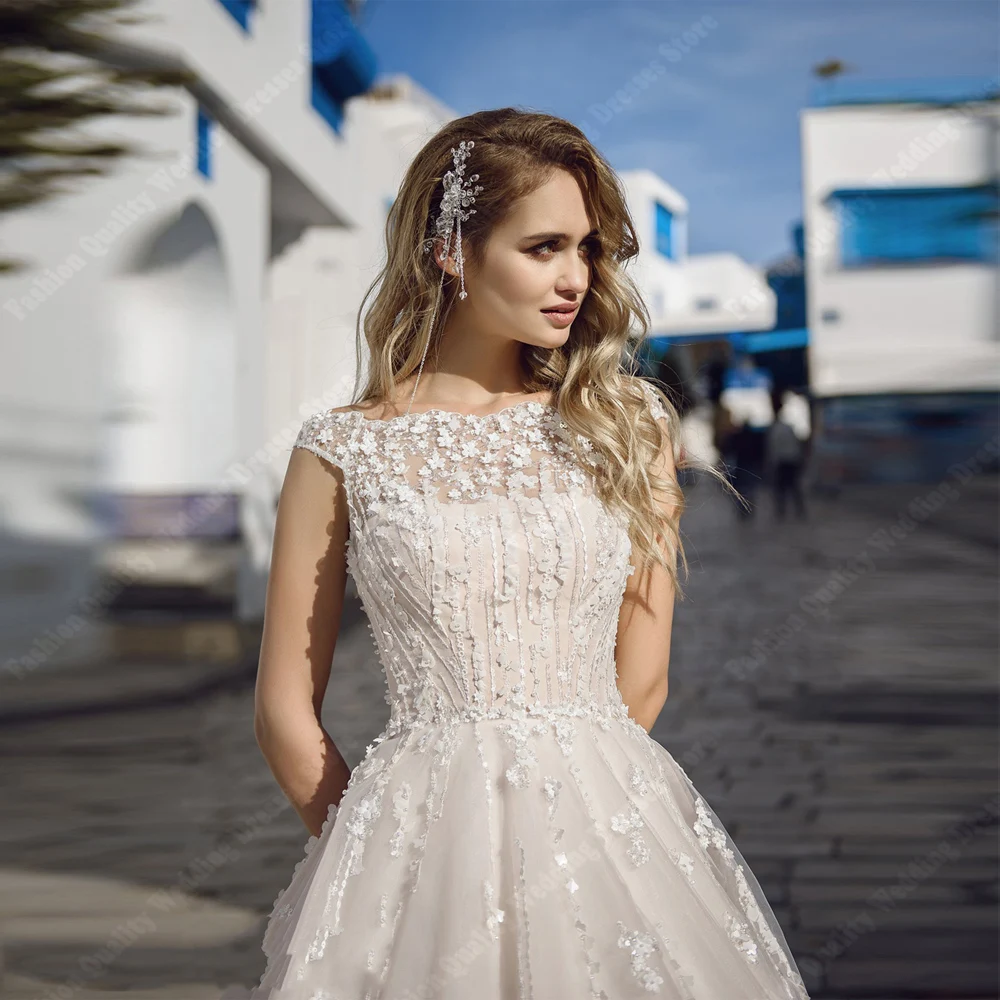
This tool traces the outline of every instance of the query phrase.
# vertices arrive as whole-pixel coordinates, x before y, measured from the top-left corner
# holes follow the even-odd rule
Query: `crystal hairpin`
[[[459,298],[464,300],[467,296],[464,283],[464,258],[462,249],[461,226],[476,210],[469,207],[475,202],[475,196],[484,189],[482,185],[474,184],[479,178],[478,172],[465,179],[464,174],[469,151],[474,147],[474,140],[463,140],[458,147],[451,149],[454,169],[446,172],[443,178],[443,194],[435,227],[436,236],[424,241],[423,248],[425,253],[432,249],[436,238],[444,239],[444,249],[440,259],[443,264],[449,256],[453,231],[456,235],[455,256],[460,282]],[[422,373],[431,337],[428,335],[406,412],[410,412]],[[445,270],[442,266],[439,288],[443,287]],[[431,329],[438,309],[436,301],[431,321]]]
[[[473,174],[468,178],[463,177],[469,152],[474,146],[474,140],[463,140],[457,148],[452,147],[454,169],[446,172],[443,179],[443,194],[435,229],[437,236],[445,241],[444,251],[441,261],[446,261],[450,250],[453,230],[457,231],[455,254],[460,280],[459,297],[464,300],[467,296],[464,284],[464,259],[462,251],[461,226],[476,210],[468,207],[475,203],[475,196],[484,189],[473,183],[479,179],[479,174]],[[425,240],[424,253],[432,249],[435,237]]]

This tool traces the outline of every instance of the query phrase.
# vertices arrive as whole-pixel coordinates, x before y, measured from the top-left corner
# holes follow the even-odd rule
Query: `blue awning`
[[[754,353],[793,348],[805,348],[808,343],[808,328],[777,330],[738,334],[731,335],[730,340],[735,349]]]
[[[711,341],[728,341],[734,350],[753,353],[792,348],[804,348],[808,343],[808,328],[777,330],[754,332],[730,332],[687,334],[674,334],[651,337],[648,342],[656,349],[664,350],[671,346],[680,346]]]
[[[686,344],[714,341],[727,341],[733,334],[726,332],[713,332],[711,333],[683,333],[659,335],[650,337],[649,341],[652,346],[659,349],[665,349],[671,346],[680,346]]]

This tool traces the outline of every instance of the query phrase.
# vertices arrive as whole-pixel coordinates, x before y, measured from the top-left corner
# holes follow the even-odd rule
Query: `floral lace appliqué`
[[[628,930],[622,921],[618,921],[619,933],[618,946],[628,951],[631,961],[631,971],[637,982],[648,992],[659,992],[664,979],[649,965],[649,959],[657,950],[657,943],[651,934],[635,930]]]

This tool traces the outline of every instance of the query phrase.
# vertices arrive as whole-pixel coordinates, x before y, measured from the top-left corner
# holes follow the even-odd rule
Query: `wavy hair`
[[[655,562],[666,567],[680,597],[677,558],[688,568],[678,524],[686,502],[675,478],[657,473],[658,459],[669,453],[676,468],[698,467],[728,483],[721,473],[680,449],[678,409],[663,391],[638,377],[637,347],[648,334],[649,318],[642,296],[623,268],[639,254],[639,243],[620,178],[577,126],[553,115],[509,107],[479,112],[448,122],[424,145],[409,166],[385,224],[386,262],[362,300],[357,331],[357,376],[360,383],[365,343],[369,359],[363,392],[355,386],[355,403],[387,402],[397,384],[416,373],[427,342],[440,328],[458,293],[457,277],[446,274],[422,248],[426,240],[433,239],[445,172],[453,167],[451,150],[465,139],[475,142],[468,169],[481,177],[484,190],[476,196],[474,214],[462,224],[463,255],[476,266],[482,263],[489,236],[515,203],[548,181],[558,168],[569,172],[578,182],[592,224],[599,232],[592,254],[592,280],[565,345],[550,349],[524,343],[520,354],[526,395],[551,390],[558,413],[571,430],[589,440],[591,449],[581,448],[575,434],[567,435],[582,465],[591,473],[596,493],[604,504],[626,515],[634,558],[640,570]],[[666,420],[654,420],[644,386],[656,393],[666,413]],[[366,314],[365,302],[376,293]]]

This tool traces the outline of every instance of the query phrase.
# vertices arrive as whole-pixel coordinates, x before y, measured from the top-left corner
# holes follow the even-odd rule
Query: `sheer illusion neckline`
[[[522,400],[495,411],[484,414],[469,414],[437,407],[415,412],[403,413],[386,418],[366,418],[360,410],[339,411],[344,415],[355,416],[363,423],[378,424],[387,424],[427,417],[437,420],[454,418],[469,423],[488,423],[514,411],[523,410],[540,413],[558,413],[558,407],[554,404],[536,400]]]

